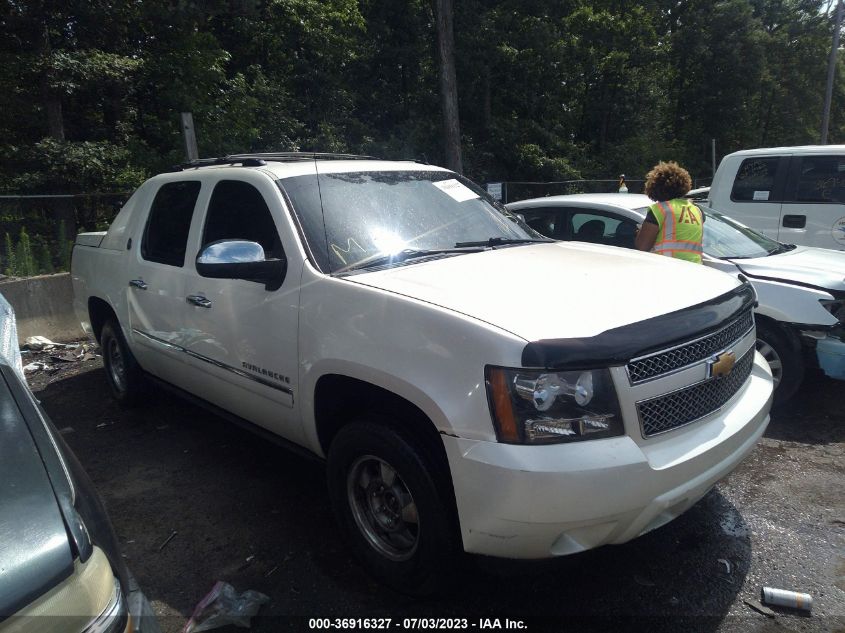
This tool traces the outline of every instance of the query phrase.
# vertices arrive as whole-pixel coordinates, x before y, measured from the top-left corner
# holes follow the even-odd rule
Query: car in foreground
[[[5,299],[0,294],[0,331],[3,335],[0,357],[0,631],[12,633],[153,633],[159,630],[149,605],[126,567],[111,525],[97,494],[81,466],[33,396],[23,378],[15,340],[7,334],[14,332],[14,315]]]
[[[696,202],[705,212],[703,262],[706,266],[747,278],[754,287],[758,300],[755,315],[757,326],[757,348],[770,364],[776,385],[775,400],[787,400],[801,384],[806,367],[821,367],[829,377],[845,380],[845,254],[838,251],[779,243],[708,207]],[[633,248],[637,227],[644,219],[652,201],[644,194],[575,194],[520,201],[508,205],[509,209],[524,216],[528,223],[544,234],[557,239],[581,241]]]
[[[110,390],[123,404],[143,403],[145,384],[152,380],[242,424],[326,459],[329,494],[337,519],[355,552],[374,576],[406,592],[425,593],[444,588],[459,551],[523,559],[558,557],[609,543],[624,543],[679,516],[740,463],[766,429],[773,385],[767,364],[755,350],[751,286],[704,267],[690,272],[683,264],[601,246],[562,244],[539,235],[468,180],[449,170],[413,161],[384,161],[356,156],[294,153],[239,155],[188,163],[176,172],[154,176],[137,190],[106,232],[78,235],[72,261],[75,306],[84,328],[101,342]],[[642,278],[685,280],[680,291],[649,302],[635,301]]]

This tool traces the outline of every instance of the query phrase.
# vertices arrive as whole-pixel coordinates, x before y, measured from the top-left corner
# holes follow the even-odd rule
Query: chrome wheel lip
[[[372,455],[364,455],[356,459],[347,472],[347,500],[357,527],[369,545],[384,557],[396,562],[406,561],[413,557],[419,546],[419,521],[413,497],[396,469],[383,459]],[[381,473],[393,473],[388,482]]]
[[[124,358],[118,340],[113,337],[108,343],[108,348],[106,352],[108,359],[108,371],[112,382],[120,392],[126,392],[126,378]]]
[[[777,353],[772,345],[762,339],[757,338],[755,347],[769,364],[775,389],[779,386],[783,376],[783,363],[781,358]]]

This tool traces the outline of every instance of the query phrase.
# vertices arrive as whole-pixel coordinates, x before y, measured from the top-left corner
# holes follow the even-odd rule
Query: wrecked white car
[[[770,364],[775,382],[775,400],[786,401],[800,386],[807,367],[821,368],[830,378],[845,380],[845,252],[777,242],[700,203],[696,203],[704,210],[706,217],[703,240],[705,265],[750,280],[759,299],[755,310],[758,349]],[[544,234],[560,239],[575,240],[633,248],[636,228],[644,219],[652,201],[643,194],[574,194],[521,201],[507,206],[523,215]]]

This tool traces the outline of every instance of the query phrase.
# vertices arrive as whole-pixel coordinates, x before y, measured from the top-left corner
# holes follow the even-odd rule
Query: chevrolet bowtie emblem
[[[713,377],[720,378],[729,374],[735,365],[736,359],[735,353],[732,350],[712,357],[707,361],[708,373],[708,377]]]

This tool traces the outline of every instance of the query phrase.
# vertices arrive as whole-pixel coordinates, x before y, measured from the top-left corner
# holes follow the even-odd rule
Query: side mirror
[[[204,247],[196,260],[196,268],[199,275],[206,278],[240,279],[264,283],[267,290],[275,290],[281,286],[285,276],[287,264],[286,259],[266,259],[262,246],[254,242],[243,240],[220,240]]]

